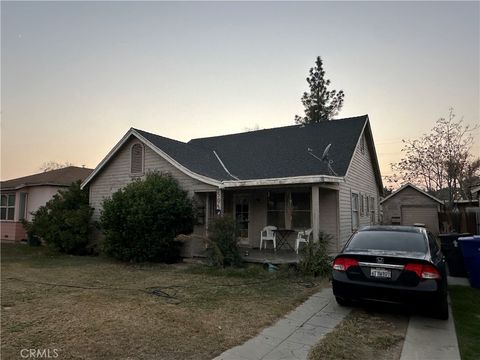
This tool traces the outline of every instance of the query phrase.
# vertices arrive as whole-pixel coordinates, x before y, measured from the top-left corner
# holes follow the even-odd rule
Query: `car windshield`
[[[423,234],[415,232],[391,231],[361,231],[356,233],[350,242],[346,249],[347,251],[358,250],[379,250],[390,251],[413,252],[417,252],[426,253],[426,245]]]

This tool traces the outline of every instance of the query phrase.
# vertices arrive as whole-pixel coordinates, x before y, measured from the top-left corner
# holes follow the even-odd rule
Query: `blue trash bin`
[[[465,263],[465,267],[469,276],[471,286],[476,288],[480,288],[480,235],[476,235],[472,237],[462,237],[458,238],[462,251]]]

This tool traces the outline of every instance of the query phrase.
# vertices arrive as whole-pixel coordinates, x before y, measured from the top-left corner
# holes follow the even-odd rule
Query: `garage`
[[[401,207],[401,225],[408,225],[410,226],[419,223],[423,224],[434,233],[438,235],[439,224],[438,215],[438,211],[436,206],[413,206],[405,205]]]
[[[382,223],[388,225],[412,225],[418,223],[424,224],[433,234],[439,234],[439,223],[438,214],[442,209],[443,205],[442,201],[412,184],[407,183],[380,202],[382,211]]]

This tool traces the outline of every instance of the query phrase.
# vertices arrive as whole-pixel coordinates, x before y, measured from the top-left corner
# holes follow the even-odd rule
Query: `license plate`
[[[385,269],[372,268],[370,272],[370,274],[372,277],[379,278],[391,278],[391,270]]]

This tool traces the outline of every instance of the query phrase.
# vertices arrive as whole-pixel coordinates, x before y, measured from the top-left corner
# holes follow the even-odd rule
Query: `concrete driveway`
[[[326,334],[334,329],[350,312],[352,308],[338,306],[334,298],[331,288],[325,288],[320,291],[272,326],[265,329],[258,335],[245,343],[224,352],[213,360],[262,360],[273,359],[306,360],[310,349]],[[415,315],[410,316],[400,360],[460,360],[460,357],[452,313],[450,308],[450,319],[446,321]]]

